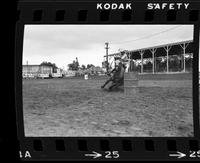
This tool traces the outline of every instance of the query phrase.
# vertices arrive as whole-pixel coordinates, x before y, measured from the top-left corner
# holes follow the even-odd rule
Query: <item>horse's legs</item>
[[[103,88],[111,81],[113,80],[109,79],[105,82],[105,84],[100,87]]]
[[[110,92],[115,86],[116,88],[117,83],[113,83],[108,89]]]
[[[109,88],[110,92],[113,88],[116,88],[124,84],[120,81],[119,82],[113,83]]]

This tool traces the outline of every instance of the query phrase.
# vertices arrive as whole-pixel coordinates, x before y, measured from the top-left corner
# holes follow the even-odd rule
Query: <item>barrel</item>
[[[85,74],[84,77],[85,80],[88,80],[88,74]]]
[[[138,93],[139,93],[138,82],[138,74],[135,72],[125,72],[124,77],[124,94],[127,95],[134,95]]]

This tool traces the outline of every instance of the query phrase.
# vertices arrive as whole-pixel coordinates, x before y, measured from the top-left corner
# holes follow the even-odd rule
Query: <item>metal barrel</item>
[[[138,74],[135,72],[126,72],[124,75],[124,94],[127,95],[134,95],[138,93],[139,93],[138,82]]]

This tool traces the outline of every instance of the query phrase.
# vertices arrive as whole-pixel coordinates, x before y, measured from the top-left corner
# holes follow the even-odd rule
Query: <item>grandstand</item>
[[[193,52],[192,53],[193,40],[187,40],[185,41],[177,42],[150,47],[132,50],[127,50],[128,55],[130,63],[129,72],[133,72],[134,71],[138,72],[142,74],[147,73],[165,73],[186,72],[192,72],[192,68]],[[115,57],[119,57],[120,53],[119,52],[117,53],[109,54],[108,57],[110,58]]]

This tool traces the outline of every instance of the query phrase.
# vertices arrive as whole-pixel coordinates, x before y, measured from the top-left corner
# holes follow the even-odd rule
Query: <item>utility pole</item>
[[[108,55],[109,43],[107,42],[105,43],[106,55],[106,70],[108,74],[108,70],[109,68],[108,65],[109,67],[108,60]]]

